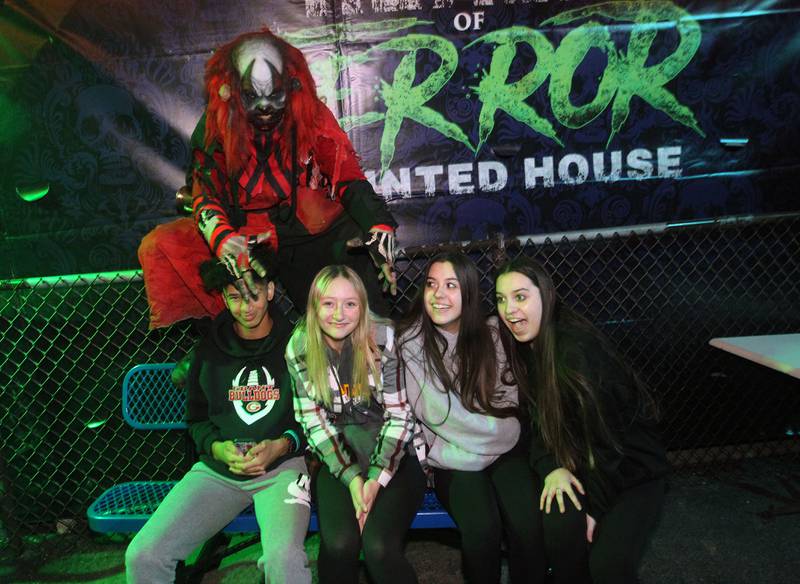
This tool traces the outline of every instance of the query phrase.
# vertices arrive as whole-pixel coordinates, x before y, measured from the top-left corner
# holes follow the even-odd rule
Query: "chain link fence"
[[[562,298],[592,319],[618,346],[662,400],[664,437],[675,465],[714,465],[745,457],[798,452],[800,444],[800,393],[797,380],[709,347],[712,337],[800,332],[800,215],[786,216],[720,220],[703,225],[645,226],[621,233],[575,233],[530,239],[482,241],[463,246],[481,268],[487,311],[493,307],[493,270],[506,258],[522,253],[535,257],[553,272]],[[136,432],[124,423],[120,409],[121,383],[126,371],[136,364],[176,361],[190,349],[198,335],[192,323],[182,323],[163,330],[147,332],[148,309],[139,272],[19,280],[0,282],[0,525],[3,548],[30,532],[53,531],[57,525],[84,527],[86,506],[106,488],[123,480],[178,479],[185,470],[184,439],[178,431]],[[393,302],[394,317],[402,314],[421,285],[420,276],[429,257],[441,250],[443,246],[406,250],[398,261],[400,291]],[[296,316],[285,297],[278,306]]]

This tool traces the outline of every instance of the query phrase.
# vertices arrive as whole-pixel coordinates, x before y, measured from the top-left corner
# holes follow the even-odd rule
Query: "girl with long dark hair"
[[[500,332],[509,362],[505,377],[514,377],[529,408],[532,422],[530,462],[541,480],[541,492],[537,494],[546,552],[556,583],[624,584],[637,582],[637,570],[644,548],[662,507],[668,463],[656,429],[657,409],[651,394],[602,333],[586,319],[559,301],[551,276],[535,261],[523,256],[502,265],[496,280],[497,310],[504,325]]]
[[[481,306],[480,277],[474,264],[464,253],[450,252],[435,256],[426,267],[424,285],[399,329],[398,349],[401,363],[401,383],[406,389],[408,401],[422,429],[426,445],[428,465],[432,468],[437,496],[453,518],[461,535],[463,576],[467,582],[483,584],[500,581],[501,543],[504,531],[508,544],[510,582],[528,584],[542,581],[545,574],[537,506],[530,504],[534,496],[534,477],[528,465],[523,449],[518,447],[521,429],[516,385],[503,383],[500,376],[504,361],[498,333],[497,319],[487,320]]]

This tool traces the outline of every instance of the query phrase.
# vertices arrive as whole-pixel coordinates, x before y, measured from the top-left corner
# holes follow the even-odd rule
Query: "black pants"
[[[339,217],[329,230],[301,241],[288,241],[285,245],[279,241],[278,261],[279,265],[279,278],[296,309],[301,314],[305,312],[311,282],[319,270],[331,264],[345,264],[352,268],[361,278],[367,291],[370,309],[381,316],[389,316],[388,295],[383,294],[378,276],[379,271],[364,248],[348,249],[346,245],[347,240],[362,237],[361,230],[353,220],[346,216]]]
[[[596,584],[635,584],[638,580],[638,567],[649,537],[657,522],[663,503],[665,486],[663,478],[623,491],[618,497],[607,513],[599,520],[595,530],[592,545],[586,542],[586,514],[582,511],[578,511],[570,501],[565,501],[566,512],[561,515],[556,504],[549,514],[541,513],[546,551],[553,573],[553,584],[579,584],[592,582]],[[586,500],[580,496],[584,507]]]
[[[503,455],[486,469],[477,472],[434,469],[436,495],[453,518],[460,532],[462,551],[462,570],[466,582],[476,584],[496,583],[500,581],[501,543],[504,532],[507,540],[510,581],[514,584],[535,584],[544,581],[546,569],[538,507],[538,497],[535,491],[536,480],[523,453],[516,449]]]
[[[359,553],[363,545],[365,561],[372,580],[377,583],[416,583],[417,579],[413,568],[404,555],[404,539],[410,525],[423,499],[426,483],[424,474],[414,454],[405,456],[398,470],[386,487],[382,487],[369,514],[362,534],[360,534],[349,490],[342,482],[334,478],[323,463],[316,477],[315,484],[321,540],[318,565],[320,583],[345,584],[358,582],[358,563]]]

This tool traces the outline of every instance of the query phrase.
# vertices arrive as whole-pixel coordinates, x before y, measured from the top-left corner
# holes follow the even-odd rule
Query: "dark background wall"
[[[213,48],[245,31],[268,26],[304,49],[315,73],[319,91],[350,133],[366,169],[400,221],[400,245],[485,238],[496,233],[519,235],[686,220],[725,215],[799,210],[796,192],[800,135],[800,14],[791,2],[503,2],[413,1],[262,1],[8,0],[0,8],[0,278],[136,269],[135,249],[144,233],[174,215],[173,197],[189,161],[188,138],[203,107],[202,70]],[[747,139],[743,148],[724,144],[726,139]],[[603,179],[616,159],[619,172]],[[604,172],[594,172],[595,157],[604,164]]]

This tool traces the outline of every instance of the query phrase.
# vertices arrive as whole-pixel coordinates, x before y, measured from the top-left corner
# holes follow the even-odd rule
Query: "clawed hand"
[[[253,275],[253,271],[261,277],[265,277],[267,273],[266,268],[255,258],[251,257],[251,252],[254,247],[270,239],[273,232],[269,231],[260,234],[247,236],[241,235],[234,235],[225,240],[218,251],[220,261],[236,279],[233,283],[244,299],[255,299],[257,295],[257,287]]]
[[[365,246],[375,266],[380,269],[379,279],[382,283],[382,289],[385,293],[388,290],[393,296],[397,294],[397,277],[394,271],[394,263],[396,254],[394,230],[387,230],[380,227],[373,227],[369,232],[367,239],[354,238],[346,242],[347,247],[352,248]]]

